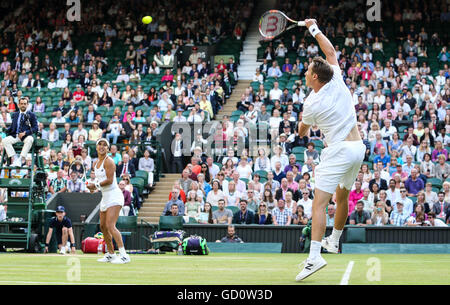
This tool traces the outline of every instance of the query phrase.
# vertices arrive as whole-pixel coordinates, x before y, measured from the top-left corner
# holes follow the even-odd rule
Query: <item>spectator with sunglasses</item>
[[[401,195],[399,199],[397,199],[397,203],[395,205],[394,203],[393,209],[394,213],[397,209],[397,206],[398,202],[401,202],[403,206],[403,210],[408,216],[412,214],[413,212],[413,208],[414,204],[413,204],[412,200],[407,197],[407,191],[405,187],[401,187],[400,189],[400,193]]]
[[[255,215],[255,219],[254,223],[256,224],[265,225],[273,224],[272,216],[269,212],[267,206],[268,205],[264,202],[261,202],[258,207],[258,210],[256,214]]]

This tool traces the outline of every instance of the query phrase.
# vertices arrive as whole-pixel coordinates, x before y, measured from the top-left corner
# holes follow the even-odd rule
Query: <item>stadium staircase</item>
[[[144,202],[140,210],[138,216],[138,224],[142,220],[149,223],[154,224],[158,224],[159,218],[162,214],[165,205],[168,201],[169,195],[171,191],[175,181],[181,177],[180,173],[173,174],[165,173],[163,178],[160,178],[155,188]]]
[[[243,80],[239,79],[237,84],[233,90],[233,92],[228,100],[221,110],[220,110],[216,116],[216,120],[220,121],[222,120],[224,115],[228,115],[229,116],[231,121],[235,121],[238,120],[234,118],[234,116],[232,120],[233,112],[234,111],[236,111],[236,104],[240,99],[242,94],[245,93],[245,89],[249,87],[251,82],[250,80]]]
[[[239,75],[239,79],[244,80],[252,80],[254,74],[256,70],[260,65],[257,61],[257,51],[260,46],[259,41],[263,38],[259,32],[259,18],[265,11],[275,8],[276,0],[265,0],[258,3],[255,12],[254,17],[249,27],[248,33],[245,40],[243,44],[243,49],[240,55],[240,64],[238,70]]]

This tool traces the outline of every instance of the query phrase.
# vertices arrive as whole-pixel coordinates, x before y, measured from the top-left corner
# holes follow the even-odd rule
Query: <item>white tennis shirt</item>
[[[304,102],[304,109],[302,119],[305,124],[310,125],[317,125],[324,135],[328,145],[335,144],[345,140],[345,139],[356,123],[356,113],[352,101],[351,93],[345,84],[342,77],[340,68],[335,65],[331,65],[334,72],[332,79],[316,93],[313,89]]]

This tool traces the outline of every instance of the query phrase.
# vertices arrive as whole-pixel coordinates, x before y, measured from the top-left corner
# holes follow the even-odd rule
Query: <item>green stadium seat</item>
[[[158,229],[159,231],[163,231],[182,230],[183,228],[183,217],[181,216],[160,216]]]

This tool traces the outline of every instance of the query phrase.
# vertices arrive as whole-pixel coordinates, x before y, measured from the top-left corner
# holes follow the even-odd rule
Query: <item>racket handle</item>
[[[306,26],[306,25],[305,21],[299,21],[298,24],[298,26]]]

